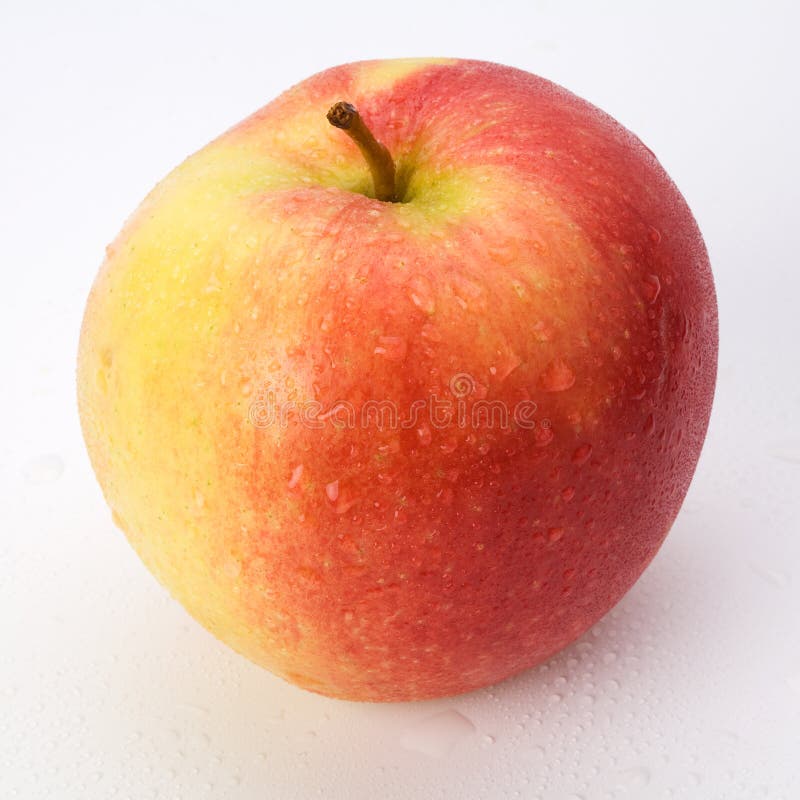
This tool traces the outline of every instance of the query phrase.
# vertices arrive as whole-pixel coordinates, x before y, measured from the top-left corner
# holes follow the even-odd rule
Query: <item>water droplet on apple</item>
[[[490,373],[499,381],[503,381],[518,367],[522,364],[522,359],[512,350],[510,346],[507,346],[502,349],[498,349],[496,352],[495,364],[490,368]]]
[[[511,239],[504,242],[487,248],[488,253],[491,258],[498,263],[504,265],[510,264],[517,257],[519,248],[515,240]]]
[[[23,469],[23,474],[27,483],[36,485],[50,483],[54,482],[60,478],[64,470],[64,463],[60,456],[56,454],[43,454],[27,463]]]
[[[562,499],[567,502],[571,501],[574,497],[575,493],[575,486],[568,486],[563,489],[561,493]]]
[[[543,343],[552,341],[554,334],[554,330],[551,325],[542,320],[538,320],[533,326],[532,331],[534,339],[538,342]]]
[[[415,275],[409,282],[407,287],[409,296],[415,306],[427,314],[434,314],[436,306],[432,287],[429,280],[424,275]]]
[[[374,350],[374,353],[382,356],[391,361],[401,361],[406,357],[407,351],[407,343],[405,339],[401,337],[391,336],[379,336],[378,343]]]
[[[422,326],[421,332],[421,336],[431,342],[437,343],[442,341],[442,336],[439,330],[433,324],[427,323]]]
[[[661,233],[656,227],[650,226],[648,234],[651,241],[655,244],[660,244],[662,237]]]
[[[652,435],[655,429],[655,421],[654,416],[652,413],[647,416],[643,428],[643,432],[647,435]]]
[[[539,377],[539,381],[541,388],[548,392],[559,392],[564,391],[572,387],[575,382],[575,374],[568,364],[562,358],[556,358],[548,364]]]
[[[573,463],[580,466],[586,463],[589,459],[593,449],[591,444],[585,443],[576,448],[572,455],[571,459]]]
[[[661,289],[661,284],[658,276],[651,274],[644,278],[642,282],[645,298],[649,304],[653,304],[659,296]]]
[[[449,454],[455,451],[458,446],[458,442],[455,438],[451,437],[440,444],[439,447],[443,454]]]
[[[334,319],[334,314],[332,311],[328,311],[323,317],[320,323],[320,330],[324,332],[330,331],[332,327]]]
[[[543,420],[542,423],[535,427],[533,436],[535,445],[538,447],[544,447],[550,444],[554,438],[554,433],[551,425],[545,424],[548,420]]]
[[[564,535],[565,531],[563,527],[552,527],[548,529],[547,534],[548,541],[552,543],[559,541]]]
[[[481,298],[483,291],[482,287],[476,283],[459,275],[452,276],[452,288],[457,300],[464,309],[472,305],[476,307],[483,305],[483,298]]]
[[[226,576],[233,579],[237,578],[241,572],[242,567],[240,561],[232,557],[225,560],[223,567],[223,570]]]
[[[430,445],[432,438],[432,433],[430,427],[427,423],[423,422],[416,430],[417,438],[421,445],[426,446]]]
[[[436,497],[441,506],[448,507],[452,505],[454,498],[454,492],[452,488],[448,487],[444,487],[437,492]]]
[[[303,464],[297,464],[292,471],[288,485],[288,489],[294,489],[299,483],[303,473],[304,468]]]
[[[326,485],[326,494],[329,500],[334,504],[339,496],[339,480],[334,481]]]
[[[680,317],[681,321],[681,327],[680,331],[682,340],[684,344],[688,343],[690,336],[691,325],[688,317],[686,313],[682,312]]]
[[[475,733],[475,726],[470,720],[458,711],[450,709],[418,721],[414,726],[406,730],[401,736],[400,743],[404,749],[420,753],[433,758],[441,758],[449,754],[459,741]]]

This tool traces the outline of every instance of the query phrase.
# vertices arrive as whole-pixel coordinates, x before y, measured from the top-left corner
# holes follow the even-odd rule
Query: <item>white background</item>
[[[800,730],[800,385],[797,348],[800,332],[797,14],[791,4],[612,4],[413,2],[238,3],[13,3],[3,0],[0,10],[0,196],[2,489],[0,571],[0,797],[79,799],[134,798],[501,798],[797,798]],[[685,507],[658,558],[614,612],[554,661],[501,685],[458,698],[395,706],[346,704],[299,691],[239,658],[198,627],[145,570],[109,518],[80,439],[74,395],[74,359],[83,304],[105,246],[151,186],[185,156],[295,82],[332,64],[366,57],[449,55],[498,60],[545,75],[609,111],[653,148],[692,206],[710,247],[721,307],[721,348],[718,393],[706,447]]]

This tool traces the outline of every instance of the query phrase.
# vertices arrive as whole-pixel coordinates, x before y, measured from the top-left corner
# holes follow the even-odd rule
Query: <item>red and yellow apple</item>
[[[716,380],[717,306],[706,250],[687,204],[650,150],[600,110],[540,77],[496,64],[451,59],[358,62],[328,70],[299,84],[188,159],[153,190],[110,247],[88,301],[79,348],[79,408],[90,459],[116,521],[146,565],[199,622],[243,655],[305,689],[359,700],[403,700],[454,694],[495,682],[544,660],[590,628],[623,596],[654,556],[680,508],[704,440]],[[368,164],[354,142],[325,119],[330,105],[348,100],[397,165],[393,199],[377,200]]]

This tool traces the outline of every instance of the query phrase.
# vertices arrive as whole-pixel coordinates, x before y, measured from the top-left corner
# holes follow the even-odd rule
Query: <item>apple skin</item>
[[[91,461],[114,517],[146,565],[199,622],[246,657],[303,688],[344,699],[398,701],[455,694],[491,684],[547,659],[597,622],[633,584],[661,546],[685,496],[704,440],[717,372],[717,308],[707,252],[687,204],[650,150],[605,113],[542,78],[512,68],[476,61],[406,60],[356,63],[330,69],[294,87],[187,160],[152,191],[111,246],[90,294],[78,350],[79,413]],[[536,402],[535,426],[450,426],[306,425],[291,413],[283,426],[258,416],[266,397],[288,409],[391,400],[401,412],[432,396],[456,402],[454,378],[470,384],[465,401]],[[325,121],[326,109],[339,99],[351,102],[396,159],[403,202],[372,200],[369,173],[356,145]]]

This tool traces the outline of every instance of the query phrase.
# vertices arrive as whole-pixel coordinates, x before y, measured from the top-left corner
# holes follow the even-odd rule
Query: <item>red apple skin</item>
[[[632,134],[592,105],[539,77],[493,63],[459,61],[421,65],[376,88],[362,77],[379,64],[351,64],[323,72],[285,94],[210,146],[272,147],[275,131],[298,113],[318,112],[324,153],[360,156],[341,131],[323,128],[326,107],[341,99],[354,103],[375,134],[396,155],[402,180],[414,189],[413,173],[441,176],[443,197],[419,224],[412,209],[438,186],[432,178],[409,193],[405,211],[355,192],[307,185],[245,197],[242,214],[285,232],[263,246],[263,260],[244,266],[233,290],[264,313],[233,313],[217,335],[217,363],[234,363],[245,380],[276,392],[277,402],[350,402],[358,413],[366,400],[392,400],[401,413],[433,395],[456,404],[451,380],[464,373],[473,381],[465,401],[536,402],[535,428],[448,425],[379,430],[375,424],[312,429],[293,420],[284,428],[254,425],[222,394],[211,395],[221,411],[200,435],[212,436],[220,464],[239,464],[234,497],[224,496],[205,521],[214,543],[200,568],[187,564],[149,532],[147,518],[133,511],[147,499],[106,491],[143,559],[169,587],[190,570],[193,589],[174,590],[191,613],[246,656],[305,688],[345,699],[395,701],[451,695],[491,684],[543,661],[578,638],[617,603],[654,557],[679,511],[701,451],[711,410],[717,363],[717,308],[707,252],[688,206],[652,153]],[[93,430],[98,406],[87,398],[84,425],[99,477],[111,457]],[[142,424],[160,414],[158,402],[141,401]],[[220,624],[212,604],[223,595],[229,606]],[[302,304],[279,286],[297,287],[302,282]],[[136,217],[120,241],[135,235]]]

